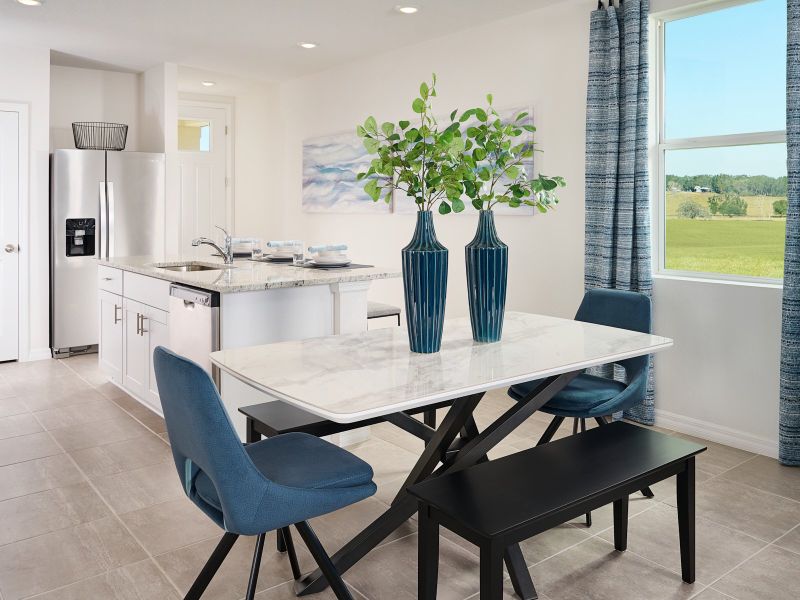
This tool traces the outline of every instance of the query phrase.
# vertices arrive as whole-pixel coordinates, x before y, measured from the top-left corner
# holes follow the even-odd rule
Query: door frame
[[[29,121],[30,103],[0,101],[0,111],[7,112],[16,112],[18,116],[18,255],[19,266],[18,271],[18,343],[17,362],[23,362],[31,360],[30,351],[30,325],[29,302],[30,280],[30,253],[28,248],[29,236],[29,189],[30,185],[29,164],[29,140],[30,136]]]
[[[221,109],[225,111],[225,117],[226,177],[226,196],[225,200],[226,208],[226,227],[233,236],[235,219],[234,194],[234,142],[235,130],[233,123],[234,102],[220,99],[210,100],[197,99],[197,96],[183,98],[179,96],[177,108],[177,119],[181,119],[181,107],[191,107]]]

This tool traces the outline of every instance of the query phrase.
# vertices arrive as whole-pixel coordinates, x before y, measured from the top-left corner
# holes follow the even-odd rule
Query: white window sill
[[[671,280],[685,282],[694,282],[708,284],[714,284],[764,288],[782,290],[783,288],[782,280],[769,279],[765,278],[741,278],[734,276],[716,275],[704,273],[692,274],[659,272],[653,274],[654,280]]]

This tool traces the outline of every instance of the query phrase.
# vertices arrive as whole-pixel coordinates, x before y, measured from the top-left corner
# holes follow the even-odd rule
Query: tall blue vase
[[[417,216],[417,225],[412,240],[402,251],[402,268],[404,285],[406,317],[411,352],[434,353],[440,351],[443,327],[446,297],[448,266],[448,250],[438,240],[435,233],[431,211],[418,211]]]
[[[468,293],[471,322],[474,340],[480,342],[496,342],[501,340],[505,308],[508,267],[508,246],[498,238],[492,211],[480,210],[478,227],[474,238],[465,248]]]

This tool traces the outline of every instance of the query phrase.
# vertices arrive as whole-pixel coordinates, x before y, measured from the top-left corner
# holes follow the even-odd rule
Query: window
[[[781,279],[783,274],[786,198],[787,193],[785,115],[786,97],[786,0],[760,0],[748,2],[723,2],[658,20],[658,98],[657,225],[658,270],[665,273],[737,280]]]
[[[207,121],[188,119],[179,119],[178,124],[178,149],[181,151],[210,152],[210,123]]]

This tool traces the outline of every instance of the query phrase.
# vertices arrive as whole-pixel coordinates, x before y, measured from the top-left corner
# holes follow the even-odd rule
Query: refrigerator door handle
[[[106,195],[105,181],[101,180],[99,183],[99,208],[98,212],[99,224],[98,228],[99,232],[98,258],[108,258],[108,224],[107,213],[108,205]]]
[[[110,258],[115,246],[114,239],[115,222],[114,213],[115,203],[114,188],[114,184],[111,180],[107,182],[108,190],[108,196],[106,204],[106,258]]]

